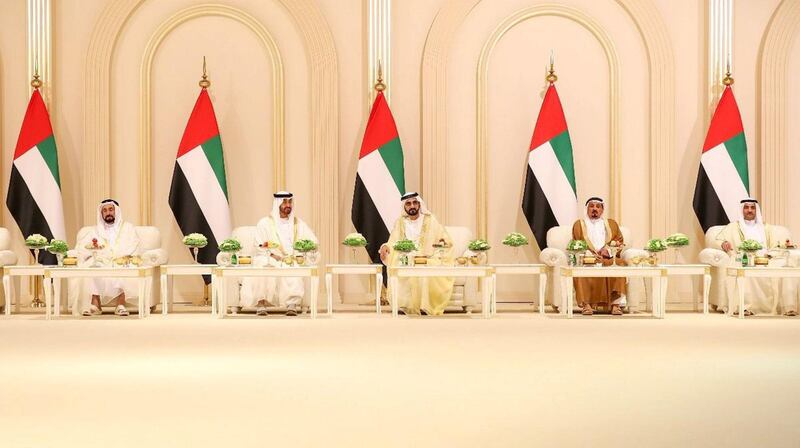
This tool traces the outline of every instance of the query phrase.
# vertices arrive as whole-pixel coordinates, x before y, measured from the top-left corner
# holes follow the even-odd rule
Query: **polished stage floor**
[[[146,319],[105,317],[48,321],[33,313],[0,318],[0,447],[190,447],[289,446],[498,446],[588,446],[597,447],[752,446],[797,447],[800,442],[800,318],[756,318],[743,321],[718,315],[669,313],[664,321],[635,316],[568,319],[502,310],[492,321],[452,314],[441,318],[376,318],[372,313],[345,313],[319,319],[245,316],[215,321],[206,314],[183,313]]]

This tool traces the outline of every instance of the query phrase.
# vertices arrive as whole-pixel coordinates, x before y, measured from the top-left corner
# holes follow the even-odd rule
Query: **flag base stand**
[[[46,303],[40,299],[41,287],[41,277],[33,277],[33,298],[30,304],[30,307],[35,308],[45,307]]]

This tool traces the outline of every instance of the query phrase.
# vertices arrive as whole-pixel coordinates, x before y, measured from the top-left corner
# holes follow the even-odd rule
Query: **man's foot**
[[[261,305],[256,308],[256,315],[259,316],[267,316],[268,314],[266,307],[262,305]]]
[[[784,313],[785,316],[790,317],[794,317],[798,315],[797,311],[793,310],[789,310]]]
[[[618,316],[623,315],[623,312],[620,306],[615,304],[616,305],[612,305],[611,313],[612,315],[616,315]]]
[[[588,303],[583,305],[581,314],[584,315],[593,315],[593,310],[590,304],[589,305]]]
[[[403,308],[399,308],[398,311],[398,315],[407,315],[406,310]]]
[[[420,314],[424,316],[430,315],[429,314],[426,310],[422,309],[420,309]]]
[[[120,316],[129,316],[129,312],[127,310],[124,305],[118,305],[115,310],[115,315]]]
[[[154,305],[150,307],[150,313],[155,313],[156,311],[156,305]]]
[[[84,311],[84,315],[90,315],[88,316],[95,315],[102,315],[102,309],[96,305],[92,304],[89,309]],[[86,314],[87,310],[89,314]]]
[[[286,312],[286,316],[288,316],[292,317],[297,316],[297,314],[296,307],[292,306],[288,308]]]

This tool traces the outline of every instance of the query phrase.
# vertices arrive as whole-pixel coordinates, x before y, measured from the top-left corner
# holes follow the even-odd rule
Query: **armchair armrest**
[[[157,249],[153,249],[145,251],[141,256],[144,263],[153,266],[159,266],[167,263],[168,257],[166,250],[161,248]]]
[[[0,266],[16,265],[18,261],[18,257],[13,251],[7,250],[0,250]]]
[[[723,251],[718,249],[712,248],[704,248],[699,254],[699,262],[710,265],[714,267],[718,267],[722,268],[728,266],[730,263],[730,256]]]
[[[541,262],[548,266],[554,267],[557,266],[566,266],[568,263],[567,254],[564,250],[548,247],[541,251],[540,258]]]

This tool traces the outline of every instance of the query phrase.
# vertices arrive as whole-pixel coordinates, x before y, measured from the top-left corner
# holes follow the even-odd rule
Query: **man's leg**
[[[123,292],[116,296],[114,300],[116,304],[115,314],[119,316],[128,316],[129,314],[125,306],[125,296],[124,292]],[[139,300],[143,300],[140,297]]]
[[[266,316],[268,315],[267,308],[267,301],[266,299],[262,299],[257,301],[256,308],[256,315],[261,316]]]
[[[302,300],[304,296],[304,283],[302,278],[291,277],[289,278],[280,278],[278,282],[278,294],[279,302],[284,303],[287,308],[286,316],[296,316],[299,310],[302,306]]]

